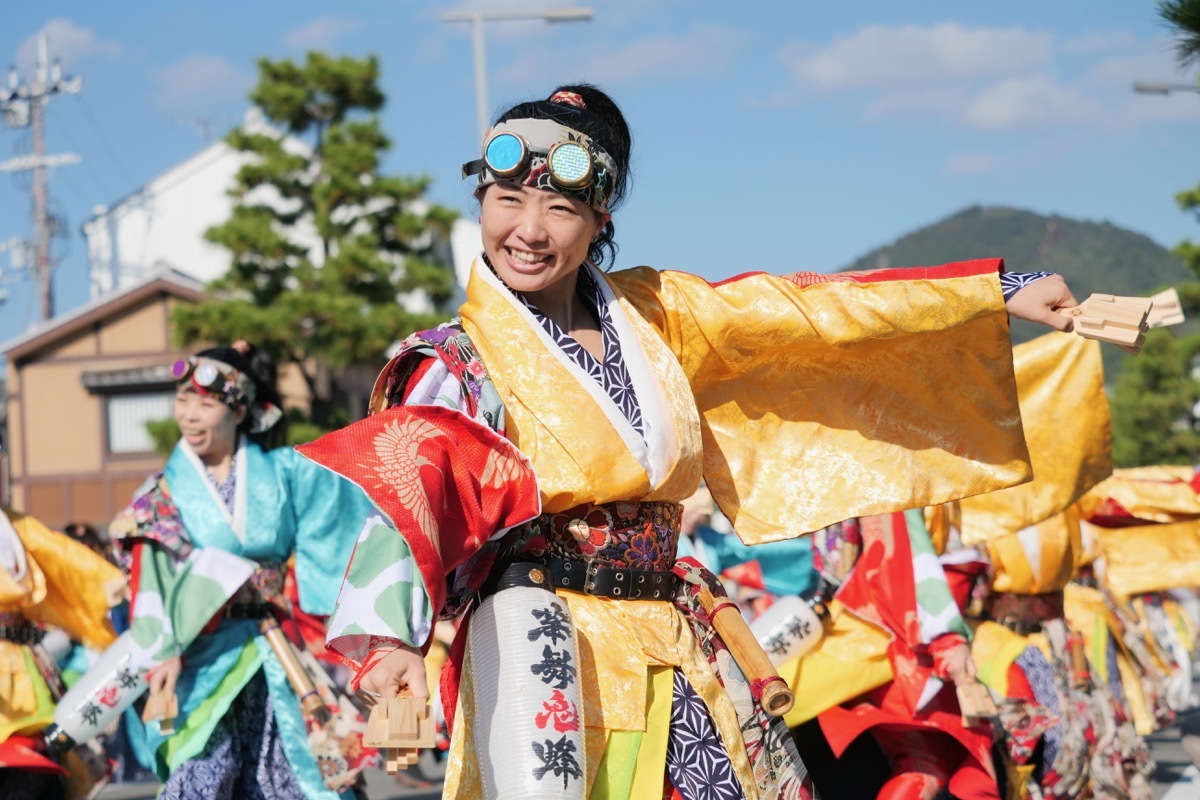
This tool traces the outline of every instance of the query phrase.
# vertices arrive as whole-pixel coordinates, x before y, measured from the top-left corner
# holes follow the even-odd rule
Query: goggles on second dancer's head
[[[551,120],[533,119],[516,119],[497,124],[483,145],[482,158],[463,164],[463,176],[479,175],[478,186],[482,187],[500,180],[512,180],[535,188],[550,189],[578,198],[599,211],[606,213],[609,196],[615,175],[615,167],[610,156],[585,135]]]
[[[224,403],[232,407],[244,403],[252,403],[255,396],[255,389],[252,381],[241,372],[232,366],[210,358],[198,356],[194,356],[179,360],[172,365],[171,376],[178,383],[190,380],[192,385],[203,392],[221,397]]]

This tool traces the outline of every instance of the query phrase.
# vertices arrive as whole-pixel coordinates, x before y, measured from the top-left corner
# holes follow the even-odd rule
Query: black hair
[[[269,403],[283,411],[282,399],[277,386],[277,370],[275,362],[268,353],[252,345],[246,345],[246,351],[232,347],[210,348],[197,353],[197,357],[210,358],[230,365],[250,378],[254,382],[256,393],[256,403]],[[248,408],[247,413],[239,426],[239,431],[245,433],[265,450],[286,444],[288,424],[286,415],[268,430],[257,434],[249,434],[249,427],[253,423]]]
[[[507,110],[496,119],[495,125],[511,119],[550,119],[585,134],[608,153],[613,160],[617,175],[610,197],[609,212],[614,211],[622,202],[631,183],[631,161],[632,139],[630,130],[624,116],[617,105],[608,94],[591,84],[582,83],[559,86],[550,93],[549,98],[560,92],[573,93],[582,99],[584,108],[564,102],[552,102],[548,99],[520,103]],[[615,229],[611,217],[597,238],[589,247],[588,258],[600,267],[606,259],[614,259],[618,250],[615,240]]]

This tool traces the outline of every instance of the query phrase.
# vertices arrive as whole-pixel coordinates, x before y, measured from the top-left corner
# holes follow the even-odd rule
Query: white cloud
[[[1138,51],[1105,59],[1094,63],[1088,70],[1085,76],[1085,81],[1096,86],[1108,86],[1119,87],[1122,91],[1130,90],[1133,82],[1138,81],[1165,82],[1187,82],[1190,78],[1188,72],[1181,70],[1171,52],[1163,47],[1143,45]]]
[[[1063,40],[1061,44],[1061,49],[1064,54],[1082,56],[1125,51],[1139,46],[1139,39],[1131,30],[1118,30],[1086,32]]]
[[[1167,39],[1145,40],[1126,30],[1091,31],[1066,38],[1021,28],[971,28],[951,21],[931,26],[868,26],[825,44],[793,43],[779,55],[795,82],[775,96],[783,102],[799,102],[834,95],[840,106],[857,109],[863,119],[873,121],[900,116],[929,118],[944,124],[992,133],[1013,131],[1051,133],[1085,128],[1093,132],[1126,133],[1153,122],[1200,118],[1200,96],[1145,97],[1133,95],[1132,84],[1137,80],[1180,82],[1192,80],[1179,72]],[[947,169],[957,174],[980,167],[978,158],[949,163]]]
[[[50,59],[58,58],[65,69],[70,69],[89,57],[99,55],[111,59],[119,57],[124,49],[118,41],[103,39],[91,29],[80,27],[67,18],[57,18],[49,21],[36,33],[26,38],[17,48],[15,62],[20,70],[27,73],[35,68],[39,36],[44,33],[47,37]]]
[[[332,49],[342,37],[361,28],[363,23],[359,20],[328,15],[316,19],[298,28],[285,32],[283,38],[284,43],[294,49],[306,51]]]
[[[155,80],[159,89],[156,99],[159,105],[168,110],[180,112],[203,111],[244,97],[254,82],[254,76],[249,69],[236,65],[221,57],[202,54],[193,54],[182,58],[156,75]]]
[[[679,36],[656,36],[644,38],[617,49],[596,49],[577,54],[567,62],[572,76],[587,75],[589,80],[605,84],[627,83],[639,79],[709,75],[721,72],[729,63],[743,40],[742,36],[728,29],[713,27],[700,27]],[[562,72],[564,61],[561,53],[543,49],[524,55],[498,73],[502,80],[515,83],[531,83]]]
[[[1161,42],[1142,43],[1136,52],[1099,61],[1090,67],[1083,79],[1082,85],[1102,101],[1107,108],[1111,124],[1122,129],[1133,129],[1140,125],[1163,121],[1184,120],[1200,120],[1200,95],[1193,91],[1174,92],[1169,95],[1146,95],[1134,93],[1133,84],[1139,82],[1195,85],[1195,77],[1180,69],[1169,48]]]
[[[1051,62],[1054,40],[1052,33],[1022,29],[968,28],[954,21],[927,27],[912,25],[898,27],[868,26],[819,48],[803,43],[792,43],[781,54],[781,58],[799,83],[821,90],[835,90],[853,88],[881,88],[957,79],[1032,73]]]
[[[968,104],[964,116],[965,122],[973,127],[986,130],[1028,129],[1066,125],[1089,125],[1100,118],[1101,110],[1094,102],[1076,88],[1065,86],[1045,75],[1008,79],[987,87]]]
[[[954,118],[960,114],[963,107],[969,100],[969,93],[961,87],[950,86],[936,87],[929,86],[920,88],[883,93],[866,105],[863,111],[864,118],[874,120],[897,114],[934,114],[943,118]]]

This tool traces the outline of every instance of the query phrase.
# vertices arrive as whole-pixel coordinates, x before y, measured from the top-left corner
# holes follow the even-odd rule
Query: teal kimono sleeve
[[[290,448],[278,448],[269,452],[285,479],[295,524],[294,552],[296,577],[302,609],[308,614],[326,616],[333,612],[337,595],[357,540],[370,520],[378,515],[374,505],[358,486],[333,472],[301,456]]]

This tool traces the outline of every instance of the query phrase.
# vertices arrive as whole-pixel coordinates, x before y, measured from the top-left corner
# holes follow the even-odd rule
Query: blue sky
[[[1126,226],[1167,245],[1200,236],[1200,223],[1177,209],[1172,195],[1200,179],[1200,94],[1135,95],[1133,80],[1193,81],[1195,76],[1178,72],[1153,0],[1096,0],[1087,4],[1016,0],[999,3],[925,2],[711,2],[707,0],[595,0],[593,20],[584,23],[498,22],[487,25],[489,105],[493,112],[572,80],[591,80],[611,92],[627,113],[635,136],[633,195],[616,217],[620,265],[682,268],[716,280],[749,270],[835,269],[875,247],[974,203],[1007,205]],[[257,56],[302,58],[307,49],[381,57],[387,104],[382,120],[395,145],[386,165],[391,172],[431,176],[431,198],[467,214],[476,213],[458,166],[478,152],[472,53],[467,26],[442,23],[441,13],[466,8],[525,8],[569,4],[552,0],[492,0],[485,2],[254,0],[8,3],[0,30],[0,56],[29,73],[36,34],[44,28],[67,69],[85,77],[84,94],[52,101],[48,116],[48,150],[79,152],[85,162],[52,173],[51,198],[70,226],[55,279],[59,311],[87,300],[85,243],[78,229],[95,204],[111,204],[203,146],[205,129],[221,135],[242,118]],[[27,193],[12,176],[0,175],[0,240],[32,234]],[[9,303],[0,306],[0,342],[37,320],[32,284],[11,284]],[[0,127],[0,161],[23,146],[24,133]]]

